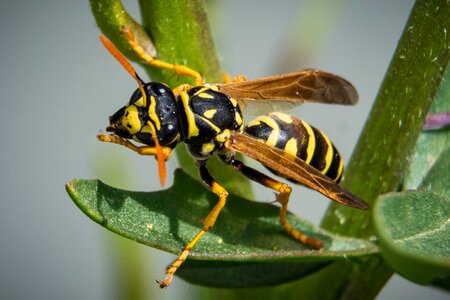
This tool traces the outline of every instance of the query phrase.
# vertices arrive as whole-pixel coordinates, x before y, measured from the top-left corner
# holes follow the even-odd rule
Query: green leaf
[[[267,262],[249,262],[227,261],[211,261],[189,260],[177,271],[176,275],[192,283],[211,287],[234,288],[259,287],[282,284],[304,277],[319,270],[333,262],[331,260],[325,261],[319,261],[285,262],[281,261]]]
[[[401,275],[410,280],[422,284],[426,284],[435,281],[448,281],[450,276],[450,199],[446,197],[427,191],[416,191],[412,192],[392,193],[381,196],[374,207],[374,222],[380,241],[382,255],[390,266]]]
[[[291,214],[288,215],[288,221],[296,228],[323,241],[325,246],[321,251],[312,250],[291,238],[279,224],[279,208],[267,203],[259,203],[247,200],[231,195],[214,228],[203,237],[192,251],[189,258],[202,261],[188,261],[178,273],[188,280],[206,285],[236,287],[275,284],[298,278],[317,270],[334,261],[369,255],[377,252],[377,248],[368,241],[335,236]],[[181,171],[176,171],[174,185],[167,190],[152,192],[133,192],[115,189],[97,180],[75,180],[67,184],[67,191],[78,207],[93,220],[112,231],[143,244],[176,254],[180,252],[185,245],[201,228],[203,219],[216,202],[216,196],[202,187],[200,183]]]

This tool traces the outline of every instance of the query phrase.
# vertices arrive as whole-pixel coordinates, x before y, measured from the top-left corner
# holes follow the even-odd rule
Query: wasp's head
[[[177,106],[174,94],[170,88],[165,85],[160,83],[151,82],[145,84],[134,92],[128,103],[109,118],[109,125],[105,130],[123,138],[132,139],[138,142],[151,146],[155,145],[153,137],[155,134],[161,146],[174,147],[180,138]],[[144,98],[141,90],[145,92]]]

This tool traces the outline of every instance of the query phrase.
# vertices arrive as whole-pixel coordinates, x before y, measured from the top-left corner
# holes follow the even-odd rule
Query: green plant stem
[[[186,65],[200,72],[207,82],[220,82],[222,79],[222,73],[210,30],[205,8],[204,2],[199,0],[150,1],[148,0],[139,0],[144,29],[150,34],[151,38],[157,49],[159,59],[173,63]],[[152,77],[167,83],[173,87],[182,83],[193,83],[192,78],[177,78],[173,75],[173,71],[169,71],[158,69],[153,69],[151,73]]]
[[[344,186],[370,203],[373,203],[378,195],[398,189],[421,130],[423,122],[437,90],[441,83],[443,75],[449,61],[449,38],[447,34],[450,30],[450,10],[448,1],[440,0],[419,0],[415,4],[367,122],[363,130],[347,170]],[[316,276],[319,281],[330,276],[332,270],[335,283],[335,295],[340,294],[342,299],[374,298],[392,273],[379,257],[375,257],[360,265],[347,265],[340,263],[338,267],[323,271],[320,276]],[[362,212],[331,204],[322,222],[324,228],[340,234],[368,238],[374,234],[371,218],[367,212]],[[311,292],[318,298],[326,299],[323,287],[318,287]]]
[[[448,2],[443,0],[419,0],[414,7],[371,112],[352,156],[343,185],[370,203],[374,201],[378,195],[397,189],[401,182],[408,160],[412,153],[417,139],[422,130],[422,125],[435,94],[440,85],[445,70],[449,60],[449,40],[445,32],[450,29],[449,6]],[[323,221],[323,226],[336,232],[362,237],[369,237],[372,233],[372,226],[354,226],[355,221],[358,225],[371,224],[366,213],[357,213],[338,205],[332,205]],[[351,218],[339,219],[340,214]]]
[[[138,57],[130,47],[125,35],[121,33],[121,27],[125,27],[131,30],[138,41],[146,50],[150,55],[155,55],[156,51],[152,42],[142,26],[136,22],[132,16],[130,16],[123,6],[121,0],[90,0],[91,10],[95,18],[96,22],[103,34],[107,36],[122,53],[132,60],[140,62]]]

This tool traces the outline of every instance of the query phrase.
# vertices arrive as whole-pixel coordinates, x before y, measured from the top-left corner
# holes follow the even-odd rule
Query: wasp
[[[296,240],[315,249],[323,248],[322,242],[303,233],[291,226],[286,219],[289,198],[292,190],[290,186],[246,165],[235,156],[240,153],[257,161],[273,173],[293,182],[313,189],[341,204],[360,209],[368,209],[368,204],[338,185],[343,173],[343,162],[340,153],[324,133],[296,117],[277,111],[281,108],[289,108],[304,102],[326,103],[350,105],[357,103],[358,95],[353,85],[341,77],[318,70],[305,70],[293,73],[252,80],[239,76],[232,82],[221,84],[207,84],[198,72],[183,65],[170,64],[150,56],[136,40],[130,30],[122,28],[131,47],[143,61],[152,66],[173,70],[177,75],[192,77],[195,82],[193,86],[184,84],[172,89],[163,83],[143,81],[132,66],[112,43],[104,35],[99,38],[106,48],[137,82],[138,86],[127,103],[109,118],[108,134],[99,133],[98,137],[100,141],[122,145],[142,155],[151,155],[157,157],[160,182],[164,185],[166,175],[165,162],[177,144],[184,142],[197,167],[203,185],[218,197],[217,203],[205,218],[202,229],[187,243],[178,256],[167,268],[164,280],[158,282],[161,288],[167,287],[171,282],[175,273],[187,258],[190,252],[203,235],[213,227],[230,194],[211,175],[206,166],[208,159],[215,154],[222,161],[250,179],[277,192],[276,200],[281,205],[280,224]],[[259,117],[245,125],[242,112],[245,108],[253,112],[264,109],[272,112]]]

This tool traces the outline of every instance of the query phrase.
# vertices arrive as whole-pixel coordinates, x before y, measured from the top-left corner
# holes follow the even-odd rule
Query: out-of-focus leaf
[[[450,202],[449,198],[427,191],[392,193],[381,196],[374,207],[374,223],[380,240],[381,252],[387,263],[402,276],[412,281],[423,284],[448,281],[450,274]]]

